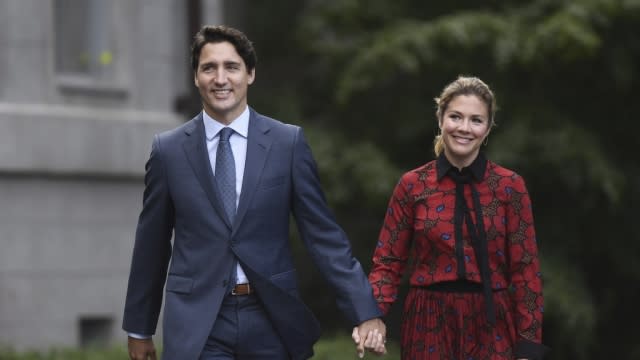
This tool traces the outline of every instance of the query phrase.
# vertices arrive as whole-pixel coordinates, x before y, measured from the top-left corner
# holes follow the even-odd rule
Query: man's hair
[[[205,25],[195,34],[191,49],[191,63],[193,71],[196,72],[199,64],[199,60],[202,48],[208,43],[215,43],[228,42],[232,44],[237,52],[244,62],[248,72],[250,72],[255,68],[257,61],[257,57],[253,45],[244,33],[234,28],[222,25],[217,26]]]

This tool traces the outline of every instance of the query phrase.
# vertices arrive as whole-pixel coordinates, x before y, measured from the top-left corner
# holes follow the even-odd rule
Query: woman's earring
[[[487,135],[484,140],[483,143],[486,147],[488,143],[488,137],[489,139],[488,135]]]

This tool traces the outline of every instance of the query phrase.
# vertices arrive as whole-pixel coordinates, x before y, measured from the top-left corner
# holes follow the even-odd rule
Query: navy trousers
[[[220,311],[199,360],[290,360],[289,355],[277,332],[271,323],[260,301],[255,294],[237,296],[229,295],[225,297]]]

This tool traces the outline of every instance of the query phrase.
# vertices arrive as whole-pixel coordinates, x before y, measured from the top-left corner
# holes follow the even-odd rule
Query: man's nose
[[[214,82],[222,84],[222,83],[226,83],[226,74],[224,70],[222,69],[220,69],[215,72]]]

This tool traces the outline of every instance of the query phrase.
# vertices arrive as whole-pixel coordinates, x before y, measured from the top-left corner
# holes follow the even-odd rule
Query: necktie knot
[[[220,132],[220,141],[229,141],[230,136],[233,134],[234,130],[228,127],[224,127]]]

